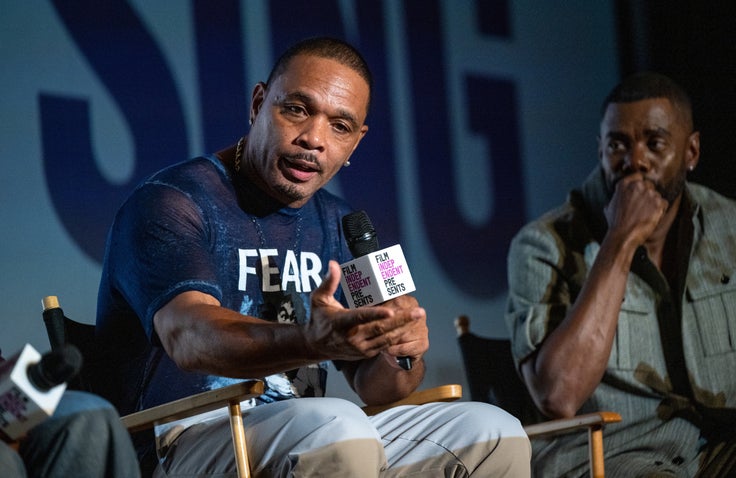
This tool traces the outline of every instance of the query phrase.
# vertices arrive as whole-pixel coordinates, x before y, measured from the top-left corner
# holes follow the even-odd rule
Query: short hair
[[[629,103],[648,99],[663,98],[668,99],[682,115],[686,125],[691,131],[693,127],[692,101],[686,91],[672,79],[662,74],[653,72],[640,72],[626,78],[613,88],[604,101],[601,108],[601,117],[605,116],[606,110],[611,103]]]
[[[358,73],[366,82],[369,88],[369,104],[372,93],[373,81],[371,72],[364,58],[356,48],[341,39],[329,37],[315,37],[302,40],[292,45],[279,57],[269,75],[266,84],[267,86],[288,67],[289,62],[298,55],[307,55],[334,60]]]

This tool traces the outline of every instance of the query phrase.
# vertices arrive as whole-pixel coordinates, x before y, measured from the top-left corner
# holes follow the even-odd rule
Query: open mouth
[[[288,157],[282,157],[280,163],[280,168],[285,176],[286,177],[291,180],[299,182],[305,182],[319,174],[319,167],[317,163],[300,158]]]

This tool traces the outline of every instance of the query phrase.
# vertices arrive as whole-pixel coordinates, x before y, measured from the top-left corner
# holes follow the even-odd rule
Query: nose
[[[625,158],[624,167],[624,172],[628,173],[639,172],[648,172],[650,168],[651,164],[647,155],[648,154],[646,148],[636,144],[628,153]]]
[[[324,148],[324,144],[327,124],[326,120],[318,116],[311,116],[302,123],[302,127],[297,139],[298,144],[306,149],[322,151]]]

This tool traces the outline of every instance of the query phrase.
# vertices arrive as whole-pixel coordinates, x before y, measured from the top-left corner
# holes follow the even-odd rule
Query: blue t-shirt
[[[212,295],[224,307],[266,320],[305,323],[310,315],[309,294],[320,284],[330,259],[343,263],[351,258],[340,225],[342,216],[352,211],[346,202],[324,190],[318,191],[307,204],[298,209],[283,207],[241,176],[234,177],[214,155],[194,159],[164,169],[141,184],[118,211],[108,239],[98,299],[97,332],[109,360],[106,384],[100,392],[113,402],[123,414],[233,383],[236,379],[186,372],[179,369],[163,350],[153,328],[153,314],[174,297],[185,291],[196,290]],[[325,389],[327,367],[325,363],[268,377],[262,402],[302,396],[323,396]]]

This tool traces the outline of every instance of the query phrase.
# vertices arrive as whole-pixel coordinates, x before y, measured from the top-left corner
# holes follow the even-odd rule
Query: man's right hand
[[[402,337],[418,318],[416,313],[412,313],[412,309],[400,309],[384,306],[365,307],[351,310],[346,308],[334,298],[340,279],[340,270],[337,262],[330,260],[328,272],[320,286],[311,295],[311,315],[309,323],[305,327],[305,336],[311,348],[328,359],[337,360],[357,360],[371,358],[401,341]]]
[[[616,234],[635,248],[645,243],[648,238],[652,235],[667,210],[669,204],[656,189],[655,185],[651,180],[645,179],[641,173],[634,173],[623,178],[616,183],[615,191],[611,200],[604,211],[609,227],[609,234]]]

